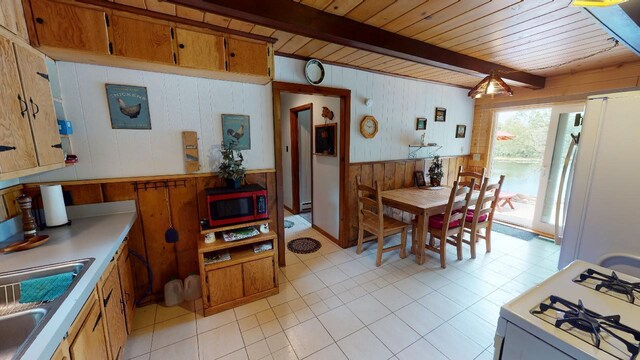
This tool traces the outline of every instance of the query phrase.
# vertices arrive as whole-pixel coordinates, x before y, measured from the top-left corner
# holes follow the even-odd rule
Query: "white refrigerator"
[[[625,92],[592,96],[588,97],[581,135],[576,156],[573,181],[570,194],[560,253],[559,268],[563,268],[576,258],[608,267],[640,278],[640,91]]]

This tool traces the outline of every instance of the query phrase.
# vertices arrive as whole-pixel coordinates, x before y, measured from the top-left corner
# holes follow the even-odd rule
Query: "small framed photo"
[[[416,130],[426,130],[427,123],[427,119],[425,118],[417,118],[416,123]]]
[[[423,171],[415,171],[414,174],[414,182],[415,186],[419,187],[423,187],[426,186],[425,178],[424,173]]]
[[[456,138],[465,138],[466,136],[466,125],[457,125],[456,128]]]
[[[226,146],[230,146],[235,150],[251,150],[250,125],[250,115],[222,114],[222,119],[223,141]]]
[[[151,130],[149,107],[146,87],[125,85],[109,84],[105,84],[112,129]]]
[[[438,107],[436,107],[434,121],[439,122],[445,122],[446,120],[446,108]]]
[[[314,128],[314,154],[322,156],[337,156],[336,148],[337,144],[337,123],[330,123],[323,125],[316,125]]]

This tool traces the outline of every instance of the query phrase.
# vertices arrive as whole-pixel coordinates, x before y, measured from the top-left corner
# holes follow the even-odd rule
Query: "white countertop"
[[[95,258],[94,262],[88,267],[85,273],[70,293],[40,332],[32,344],[23,355],[23,359],[49,359],[93,290],[104,271],[136,219],[136,209],[134,200],[67,207],[67,211],[72,224],[68,226],[40,231],[39,235],[50,235],[50,240],[41,246],[30,250],[0,255],[0,272],[4,272],[86,258]],[[15,241],[15,238],[6,242]]]

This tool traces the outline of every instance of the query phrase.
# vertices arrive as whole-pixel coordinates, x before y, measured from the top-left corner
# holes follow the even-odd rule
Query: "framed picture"
[[[416,123],[416,130],[426,130],[427,120],[426,118],[417,118]]]
[[[231,146],[235,150],[247,150],[251,149],[250,126],[250,118],[248,115],[222,114],[222,119],[223,141],[226,146]]]
[[[420,187],[426,186],[425,178],[424,173],[423,171],[415,171],[414,174],[414,182],[415,186]]]
[[[465,138],[466,134],[466,125],[457,125],[456,130],[456,138]]]
[[[333,124],[317,125],[314,128],[314,154],[324,156],[337,156],[336,148],[337,146],[337,123],[331,123]]]
[[[111,123],[112,129],[130,129],[151,130],[149,107],[146,87],[125,85],[106,84],[106,89],[108,105],[110,113]]]
[[[446,120],[446,108],[438,107],[436,107],[434,121],[439,122],[445,122]]]

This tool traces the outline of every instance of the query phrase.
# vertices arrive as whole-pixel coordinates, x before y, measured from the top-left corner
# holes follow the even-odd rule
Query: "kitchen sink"
[[[94,260],[90,258],[13,271],[0,274],[0,359],[20,359],[25,351],[37,336],[40,331],[49,320],[83,275]],[[49,276],[68,272],[72,272],[74,276],[72,283],[63,294],[51,302],[30,303],[20,304],[20,282],[25,280]]]

